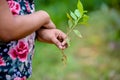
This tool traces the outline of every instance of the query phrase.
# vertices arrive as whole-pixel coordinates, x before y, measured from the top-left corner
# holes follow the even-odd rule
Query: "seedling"
[[[76,9],[72,12],[71,10],[68,14],[67,12],[68,24],[68,32],[66,33],[68,38],[71,32],[73,32],[80,38],[82,38],[82,36],[80,32],[81,31],[79,31],[76,29],[74,28],[76,28],[78,24],[86,24],[86,22],[87,22],[89,17],[86,15],[87,11],[85,10],[84,9],[82,4],[80,0],[78,0],[77,5],[77,9]],[[66,64],[67,58],[68,57],[64,54],[64,50],[61,51],[62,55],[62,60],[64,64]],[[68,44],[69,47],[70,45],[70,41],[67,37],[66,40]]]

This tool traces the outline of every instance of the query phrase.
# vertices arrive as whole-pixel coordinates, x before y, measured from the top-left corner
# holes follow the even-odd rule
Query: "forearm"
[[[15,40],[22,38],[32,33],[33,32],[34,32],[42,26],[50,21],[50,17],[49,16],[46,12],[42,11],[39,11],[29,15],[19,16],[13,16],[11,12],[10,13],[8,5],[6,1],[7,0],[1,0],[0,3],[0,40],[4,41],[8,41]]]
[[[36,12],[32,14],[23,16],[17,16],[15,17],[16,25],[15,24],[14,28],[11,29],[11,33],[13,30],[14,33],[13,33],[13,37],[15,37],[17,39],[24,37],[34,32],[40,28],[49,21],[49,16],[43,11],[38,11],[40,12]],[[14,36],[14,34],[15,32],[16,34]]]
[[[10,18],[12,19],[8,21],[6,20],[4,20],[5,22],[1,23],[4,24],[0,26],[1,27],[0,30],[1,37],[0,38],[3,38],[3,41],[5,37],[5,42],[7,38],[8,41],[12,40],[16,40],[24,37],[32,33],[33,32],[34,32],[47,22],[47,21],[49,17],[44,14],[41,14],[44,12],[40,11],[42,12],[37,12],[29,15],[21,16],[13,16],[13,18]],[[6,21],[8,22],[6,24]]]

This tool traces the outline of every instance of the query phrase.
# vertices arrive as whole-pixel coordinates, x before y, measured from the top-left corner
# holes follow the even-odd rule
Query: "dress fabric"
[[[34,47],[35,33],[33,33],[29,35],[24,38],[20,39],[16,41],[11,41],[7,43],[0,41],[0,80],[26,80],[29,76],[30,78],[30,76],[32,72],[32,59],[34,51]],[[10,10],[14,16],[19,15],[23,15],[30,14],[34,12],[34,5],[32,0],[6,0],[8,3],[8,7],[9,5]],[[11,35],[9,34],[8,34],[9,36]],[[18,29],[20,29],[19,27]]]

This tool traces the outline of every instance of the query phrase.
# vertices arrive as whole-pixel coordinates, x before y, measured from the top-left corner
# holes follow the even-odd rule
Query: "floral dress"
[[[32,71],[32,58],[34,51],[34,47],[35,33],[33,33],[29,35],[24,38],[21,39],[16,41],[12,41],[7,43],[5,43],[1,41],[0,42],[0,80],[25,80],[31,75]],[[32,0],[7,0],[10,10],[11,11],[13,15],[22,15],[31,14],[34,10],[34,5]]]

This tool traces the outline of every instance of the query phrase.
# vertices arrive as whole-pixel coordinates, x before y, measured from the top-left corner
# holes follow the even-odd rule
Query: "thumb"
[[[60,41],[56,38],[52,38],[52,41],[58,48],[62,49],[62,46]]]

